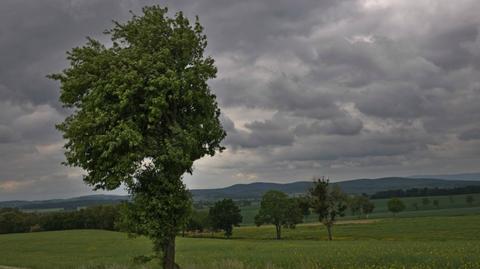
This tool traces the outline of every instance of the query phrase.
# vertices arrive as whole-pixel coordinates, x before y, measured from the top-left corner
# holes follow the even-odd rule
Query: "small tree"
[[[258,227],[264,224],[271,224],[275,225],[276,231],[276,238],[277,240],[281,239],[281,232],[282,226],[289,228],[294,228],[296,224],[301,223],[303,219],[303,213],[297,199],[293,198],[289,198],[287,194],[276,190],[272,190],[265,193],[262,197],[259,213],[255,217],[255,223]]]
[[[216,202],[213,207],[210,208],[209,213],[209,217],[213,229],[216,230],[220,229],[224,230],[226,238],[230,238],[232,234],[234,226],[239,226],[243,219],[241,214],[241,210],[239,208],[232,199],[225,199]]]
[[[61,73],[48,76],[61,82],[60,102],[73,113],[56,127],[64,133],[66,164],[83,168],[86,174],[84,181],[96,189],[113,190],[125,184],[132,198],[123,219],[133,233],[144,235],[153,240],[155,252],[162,257],[164,268],[171,269],[178,267],[175,263],[175,236],[185,226],[191,206],[189,194],[181,179],[185,173],[191,173],[194,161],[206,155],[213,155],[222,148],[219,144],[226,135],[219,120],[220,112],[215,98],[206,81],[215,77],[217,71],[213,59],[204,55],[207,42],[202,27],[197,20],[193,26],[181,11],[172,18],[167,15],[168,9],[156,6],[144,8],[141,16],[134,15],[132,19],[124,24],[116,22],[113,29],[104,32],[112,38],[108,46],[90,38],[84,46],[72,49],[67,56],[70,66]]]
[[[437,200],[433,200],[433,204],[437,209],[439,206],[439,201]]]
[[[427,197],[426,197],[422,199],[422,203],[424,206],[428,206],[430,203],[430,199]]]
[[[398,213],[404,210],[405,209],[405,205],[400,199],[396,198],[393,198],[389,200],[387,204],[388,210],[393,213],[394,216]]]
[[[332,228],[334,224],[339,216],[344,216],[344,213],[347,208],[346,200],[346,196],[337,185],[330,187],[329,184],[329,180],[324,178],[314,179],[314,185],[309,191],[311,206],[313,210],[319,217],[319,221],[323,223],[326,226],[328,234],[328,239],[331,240],[333,239],[332,232]]]
[[[415,201],[412,205],[412,207],[416,210],[420,209],[419,208],[417,201],[416,203]]]
[[[367,198],[362,204],[362,211],[364,215],[365,213],[366,218],[368,218],[370,213],[371,214],[374,210],[375,208],[375,204],[366,197]]]
[[[466,201],[470,206],[472,205],[474,201],[474,197],[472,195],[468,195],[467,197],[466,195]]]
[[[361,198],[361,196],[352,196],[347,198],[347,205],[350,210],[352,216],[354,216],[358,213],[361,212],[362,203]]]

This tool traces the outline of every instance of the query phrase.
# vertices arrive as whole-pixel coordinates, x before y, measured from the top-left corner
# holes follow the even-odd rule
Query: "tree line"
[[[376,192],[375,194],[371,195],[371,199],[376,199],[408,197],[436,196],[452,195],[469,194],[480,193],[480,186],[471,185],[473,186],[457,187],[448,189],[440,188],[413,188],[405,190],[401,189],[382,191]]]
[[[66,230],[73,229],[91,229],[118,230],[116,223],[120,214],[120,205],[100,205],[74,211],[49,212],[41,213],[34,213],[22,212],[21,210],[13,208],[0,208],[0,234],[11,233],[17,233]]]

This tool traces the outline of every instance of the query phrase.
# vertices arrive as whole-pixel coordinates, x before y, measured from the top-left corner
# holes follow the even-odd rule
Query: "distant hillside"
[[[75,210],[81,207],[86,207],[94,205],[110,204],[114,204],[128,199],[128,196],[114,195],[105,195],[101,194],[99,195],[93,195],[64,199],[58,199],[35,201],[10,201],[0,202],[0,208],[4,208],[7,207],[24,209],[37,210],[54,209]]]
[[[431,178],[449,180],[461,180],[476,181],[480,181],[480,173],[463,173],[459,174],[453,174],[433,175],[417,175],[409,176],[409,178]]]
[[[372,194],[381,191],[396,189],[423,188],[446,188],[461,187],[471,185],[480,185],[480,181],[448,180],[425,178],[416,178],[388,177],[387,178],[367,179],[359,179],[337,182],[333,183],[338,185],[346,192],[352,194],[359,194],[363,193]],[[302,181],[298,182],[288,183],[283,184],[277,183],[268,183],[262,182],[247,184],[237,184],[225,188],[213,189],[203,189],[191,190],[195,200],[214,200],[224,198],[241,199],[260,198],[264,192],[272,189],[282,191],[292,195],[304,194],[312,185],[312,181]]]
[[[363,193],[372,194],[381,191],[401,189],[420,188],[447,188],[462,187],[472,185],[480,185],[480,181],[453,180],[449,180],[425,178],[414,178],[386,177],[388,178],[366,179],[358,179],[338,182],[334,183],[339,185],[345,192],[352,194],[359,194]],[[277,190],[282,191],[291,195],[300,195],[305,193],[312,185],[312,181],[300,181],[286,184],[261,182],[246,184],[238,184],[223,188],[211,189],[197,189],[191,190],[194,200],[216,200],[225,198],[240,199],[259,199],[267,190]],[[114,204],[128,199],[128,196],[108,195],[91,195],[67,199],[59,199],[40,201],[12,201],[0,202],[0,208],[5,207],[13,207],[23,209],[35,210],[46,209],[57,209],[74,210],[81,207],[103,204]]]

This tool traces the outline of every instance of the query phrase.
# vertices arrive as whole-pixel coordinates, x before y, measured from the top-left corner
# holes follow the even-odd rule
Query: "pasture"
[[[311,223],[300,225],[294,230],[284,229],[284,240],[273,240],[274,228],[270,226],[236,228],[232,240],[223,239],[220,233],[214,234],[215,238],[204,238],[207,234],[177,239],[177,259],[182,268],[232,268],[236,269],[257,268],[340,268],[416,268],[420,269],[435,268],[480,268],[480,215],[377,219],[368,221],[348,221],[334,226],[334,242],[327,242],[325,228],[318,224]],[[121,233],[95,230],[73,230],[67,231],[0,235],[0,264],[36,269],[57,268],[155,268],[154,263],[143,266],[131,264],[134,256],[151,254],[151,244],[146,238],[138,238],[132,239]]]

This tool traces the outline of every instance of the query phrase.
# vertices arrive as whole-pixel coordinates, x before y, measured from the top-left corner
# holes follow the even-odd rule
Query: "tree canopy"
[[[396,198],[391,198],[387,203],[388,210],[394,214],[395,215],[400,212],[404,210],[405,210],[406,206],[405,205],[400,199]]]
[[[239,208],[232,199],[225,199],[216,202],[213,207],[210,208],[209,213],[209,218],[211,222],[213,229],[218,230],[216,229],[224,230],[225,234],[227,238],[231,237],[233,231],[233,227],[238,225],[242,222],[243,218],[240,212],[241,212]]]
[[[288,195],[280,191],[272,190],[265,193],[262,197],[259,213],[255,217],[255,222],[257,226],[264,224],[273,224],[276,228],[276,239],[281,239],[281,230],[282,226],[289,228],[294,228],[296,224],[301,223],[303,220],[303,212],[298,199],[294,198],[289,198]]]

